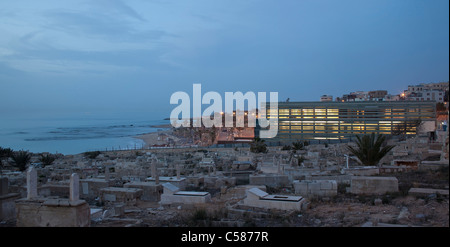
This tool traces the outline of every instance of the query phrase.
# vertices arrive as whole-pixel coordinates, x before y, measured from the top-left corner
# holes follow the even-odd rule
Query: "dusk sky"
[[[16,0],[18,1],[0,1],[0,114],[7,116],[12,113],[109,112],[151,112],[160,117],[168,117],[175,106],[169,104],[170,95],[177,91],[184,91],[192,95],[192,84],[201,82],[203,92],[216,91],[223,95],[227,91],[279,92],[279,100],[304,101],[318,101],[321,95],[328,94],[336,97],[353,91],[384,90],[396,95],[412,84],[449,81],[449,0],[191,0],[187,1],[141,0],[49,1]]]

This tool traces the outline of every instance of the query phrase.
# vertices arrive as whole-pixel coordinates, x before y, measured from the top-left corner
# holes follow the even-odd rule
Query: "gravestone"
[[[37,173],[36,169],[32,166],[27,170],[27,199],[30,200],[37,197],[38,196],[37,189]]]
[[[75,173],[74,172],[71,176],[70,181],[70,190],[69,197],[70,201],[75,201],[79,200],[80,193],[79,186],[79,175]]]

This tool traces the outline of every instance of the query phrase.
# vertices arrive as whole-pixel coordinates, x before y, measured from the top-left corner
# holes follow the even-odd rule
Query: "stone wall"
[[[265,174],[263,175],[250,175],[249,178],[249,184],[252,185],[264,185],[272,187],[280,187],[289,186],[290,184],[289,180],[287,175],[269,174]]]
[[[90,226],[90,209],[88,204],[84,200],[72,201],[68,199],[48,199],[44,200],[38,199],[33,200],[21,199],[16,202],[16,226],[19,227],[85,227]]]
[[[134,206],[137,204],[137,200],[141,197],[143,193],[143,189],[133,188],[108,187],[100,190],[100,198],[102,202],[109,204],[122,203],[128,206]]]
[[[398,192],[398,182],[397,178],[393,177],[372,177],[358,176],[354,176],[351,180],[351,185],[348,192],[355,194],[376,194],[380,195],[389,192]]]
[[[300,181],[296,180],[293,184],[294,186],[296,196],[297,195],[308,198],[319,197],[329,197],[336,196],[337,194],[337,182],[334,180],[304,180]]]
[[[80,179],[80,198],[87,200],[93,200],[100,195],[100,191],[101,189],[109,187],[110,183],[107,180],[103,179]]]
[[[143,201],[157,202],[160,201],[162,192],[163,192],[163,189],[161,184],[156,184],[153,182],[132,182],[124,184],[124,188],[135,188],[142,189],[142,195],[140,199]]]

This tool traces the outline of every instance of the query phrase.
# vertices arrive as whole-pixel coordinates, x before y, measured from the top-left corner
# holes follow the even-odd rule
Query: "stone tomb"
[[[428,188],[411,188],[408,192],[409,195],[420,196],[428,196],[432,194],[438,194],[444,196],[449,197],[449,190],[438,189]]]
[[[127,206],[136,206],[137,204],[137,200],[141,198],[143,191],[142,189],[134,188],[109,187],[101,189],[100,190],[100,198],[102,202],[114,204],[121,203],[125,204]]]
[[[9,193],[8,187],[9,187],[8,181],[8,177],[0,177],[0,221],[15,219],[16,215],[15,214],[15,200],[19,199],[20,194],[18,193]]]
[[[301,211],[303,204],[307,201],[303,197],[299,196],[275,195],[271,195],[257,188],[252,188],[247,191],[247,195],[243,202],[243,204],[246,206],[269,209],[290,210],[294,210]]]
[[[184,204],[198,204],[211,202],[211,196],[209,192],[184,191],[182,191],[176,186],[170,183],[163,183],[163,194],[161,195],[161,199],[160,203],[164,205],[177,203]]]
[[[157,178],[153,177],[149,177],[145,179],[147,182],[151,182],[155,184],[164,183],[170,183],[176,186],[182,190],[183,190],[186,188],[187,182],[186,178],[182,177],[172,177],[158,176]]]
[[[81,192],[80,194],[81,198],[89,201],[93,200],[100,195],[100,190],[109,187],[109,181],[105,179],[91,178],[89,179],[81,179],[80,182],[81,188]]]
[[[153,202],[157,202],[161,200],[161,195],[163,191],[163,188],[161,184],[156,184],[153,182],[130,182],[125,184],[124,183],[124,188],[135,188],[142,189],[142,195],[140,199],[143,201]]]
[[[347,188],[349,193],[358,194],[370,194],[381,195],[390,192],[399,192],[398,186],[398,182],[397,178],[393,177],[381,177],[375,176],[377,177],[365,176],[355,176],[351,178],[351,184],[350,188]]]
[[[71,175],[70,184],[70,191],[69,198],[61,198],[55,197],[49,198],[39,197],[37,194],[37,175],[34,167],[30,167],[27,172],[27,198],[20,199],[16,201],[16,226],[21,227],[83,227],[90,226],[90,209],[87,202],[79,199],[79,177],[75,173]]]
[[[296,179],[293,183],[295,191],[295,194],[298,194],[303,196],[307,198],[322,197],[329,197],[336,196],[337,194],[337,184],[336,180],[304,180],[300,181]]]

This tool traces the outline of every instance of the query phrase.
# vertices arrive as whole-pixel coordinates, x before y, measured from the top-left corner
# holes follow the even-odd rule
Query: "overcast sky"
[[[180,0],[167,1],[163,0],[106,0],[84,1],[16,0],[18,1],[0,1],[0,114],[7,115],[13,112],[52,112],[147,111],[166,118],[175,106],[169,104],[170,95],[177,91],[184,91],[192,95],[192,84],[201,82],[203,92],[216,91],[224,95],[225,91],[279,92],[279,100],[304,101],[318,101],[321,95],[328,94],[336,97],[352,91],[384,89],[395,95],[409,85],[425,82],[449,81],[449,0]]]

